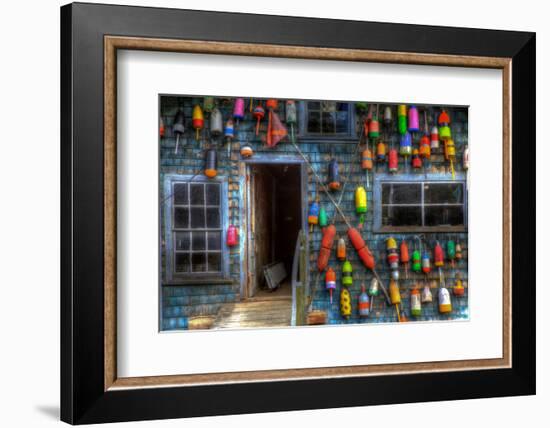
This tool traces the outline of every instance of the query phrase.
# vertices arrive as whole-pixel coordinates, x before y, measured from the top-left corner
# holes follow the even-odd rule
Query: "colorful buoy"
[[[192,125],[193,127],[196,131],[196,139],[198,142],[200,135],[200,131],[203,129],[204,125],[204,116],[201,108],[198,104],[194,106],[192,116]]]
[[[345,260],[342,266],[342,285],[346,286],[347,287],[351,287],[353,283],[353,271],[351,263],[347,260]]]
[[[245,104],[244,99],[242,98],[236,98],[234,104],[233,115],[233,117],[237,122],[238,125],[240,123],[238,122],[244,118]]]
[[[219,136],[223,133],[223,119],[221,111],[216,107],[211,110],[210,119],[210,135],[215,138]]]
[[[408,113],[408,131],[411,132],[418,132],[420,128],[419,127],[419,114],[417,109],[415,105],[411,105],[409,108]]]
[[[346,244],[344,238],[339,238],[337,242],[337,247],[336,256],[338,260],[342,261],[346,260]]]
[[[329,292],[330,296],[330,302],[332,305],[333,301],[333,291],[336,287],[336,275],[334,271],[331,267],[329,267],[325,275],[325,284],[326,288]]]
[[[411,315],[417,317],[421,316],[422,309],[421,308],[421,298],[419,290],[416,287],[411,290],[410,300],[411,306]]]
[[[365,219],[365,215],[367,212],[367,196],[365,188],[362,186],[357,186],[355,193],[355,199],[356,211],[359,216],[359,223],[361,228],[364,223]]]
[[[334,190],[339,190],[341,185],[339,175],[339,170],[338,163],[335,158],[330,159],[328,175],[329,177],[329,183],[328,185],[329,189]]]
[[[216,176],[217,174],[217,154],[215,150],[214,149],[210,149],[206,151],[205,166],[204,173],[208,178],[212,178]]]
[[[254,108],[253,113],[254,119],[255,117],[257,121],[256,126],[256,130],[255,135],[257,136],[259,132],[259,128],[261,119],[263,119],[265,115],[265,111],[263,107],[259,105]]]
[[[370,300],[368,295],[365,289],[365,285],[363,283],[361,286],[361,292],[358,299],[358,308],[359,316],[362,317],[368,317],[370,313]]]

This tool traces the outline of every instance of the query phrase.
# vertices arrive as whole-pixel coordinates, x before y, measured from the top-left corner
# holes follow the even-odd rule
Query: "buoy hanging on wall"
[[[389,150],[388,161],[388,171],[394,173],[398,171],[398,154],[396,149],[393,148]]]
[[[408,131],[411,132],[418,132],[420,128],[419,127],[419,116],[418,111],[415,105],[411,105],[409,108],[408,113]]]
[[[361,292],[358,299],[358,308],[359,316],[362,317],[368,317],[370,313],[370,300],[368,295],[365,289],[365,285],[363,283],[361,286]]]
[[[223,120],[221,111],[216,107],[214,107],[210,115],[210,132],[211,136],[215,138],[219,136],[223,133]]]
[[[412,268],[413,272],[420,272],[421,270],[421,255],[419,250],[415,249],[413,252],[412,259]]]
[[[421,298],[419,290],[416,287],[411,290],[410,300],[411,306],[411,315],[417,317],[421,316],[422,309],[421,308]]]
[[[327,227],[328,223],[328,217],[325,208],[322,206],[321,205],[319,210],[318,223],[319,225],[323,230],[324,233],[324,228]]]
[[[421,261],[422,267],[422,272],[427,275],[428,274],[431,272],[431,265],[429,253],[428,251],[424,251],[423,255],[422,256],[422,263]]]
[[[232,224],[230,224],[227,230],[226,242],[227,246],[232,247],[237,245],[238,241],[238,230],[236,226]]]
[[[414,169],[418,169],[422,168],[422,162],[419,155],[419,150],[415,148],[412,153],[412,166]]]
[[[198,142],[200,135],[200,131],[203,129],[204,125],[204,116],[201,108],[198,104],[194,106],[192,116],[192,125],[196,132],[196,139]]]
[[[347,287],[342,287],[341,293],[340,296],[340,310],[341,314],[344,319],[348,319],[351,315],[351,296],[349,291]]]
[[[386,146],[383,141],[379,141],[377,146],[376,153],[376,157],[378,162],[385,162],[386,158]]]
[[[182,109],[181,109],[176,113],[172,127],[172,131],[176,136],[176,142],[174,154],[178,153],[179,144],[179,140],[182,135],[183,137],[183,135],[185,131],[185,117],[184,113]]]
[[[331,224],[325,228],[321,242],[321,246],[319,252],[317,264],[318,268],[320,272],[324,271],[327,267],[336,234],[336,230],[335,226]]]
[[[402,240],[402,241],[400,245],[400,262],[404,265],[405,273],[405,279],[408,279],[408,268],[409,262],[410,260],[408,247],[405,240]]]
[[[329,177],[329,183],[328,185],[329,189],[334,190],[339,190],[341,185],[339,175],[339,168],[338,163],[335,158],[330,159],[328,175]]]
[[[439,136],[440,140],[447,140],[451,138],[451,131],[450,126],[451,120],[450,122],[450,117],[446,111],[444,110],[443,109],[439,116],[438,120],[439,130]]]
[[[336,287],[336,275],[334,271],[331,267],[329,267],[325,275],[325,282],[326,288],[329,292],[330,298],[330,302],[332,305],[333,301],[333,291]]]
[[[406,158],[412,154],[412,141],[411,134],[407,132],[406,132],[401,136],[400,141],[400,154]]]
[[[232,119],[228,119],[225,125],[224,130],[224,137],[228,143],[231,143],[234,137],[234,126],[233,121]]]
[[[430,287],[428,284],[426,284],[423,289],[421,297],[421,303],[431,303],[433,300],[433,298]]]
[[[204,174],[209,178],[214,178],[217,174],[217,154],[215,150],[216,149],[210,149],[206,151],[205,164]]]
[[[246,145],[241,146],[240,153],[243,158],[248,158],[252,157],[254,153],[252,148],[251,146],[244,144]]]
[[[234,104],[233,113],[233,117],[236,121],[238,126],[240,119],[241,121],[244,117],[245,103],[243,98],[236,98]]]
[[[263,107],[261,105],[257,105],[254,109],[253,111],[253,115],[257,122],[256,121],[256,126],[255,135],[257,136],[259,133],[259,128],[261,119],[263,119],[265,115],[265,111]]]
[[[347,287],[351,287],[353,283],[353,271],[351,263],[347,260],[343,262],[342,269],[342,284]]]
[[[401,297],[400,292],[397,281],[396,281],[392,279],[390,281],[389,290],[391,302],[392,304],[397,305],[401,303]]]
[[[442,285],[439,290],[438,294],[439,308],[439,312],[443,314],[452,312],[452,307],[451,298],[448,290]]]
[[[295,135],[294,128],[297,124],[297,112],[296,105],[295,101],[291,100],[286,100],[286,114],[285,118],[286,122],[290,127],[290,135],[291,141],[295,142]]]
[[[455,284],[453,288],[453,294],[458,297],[463,296],[465,291],[460,273],[458,271],[455,276]]]
[[[163,117],[160,117],[159,126],[159,134],[162,139],[165,135],[165,127],[164,122],[162,118]]]
[[[346,244],[344,239],[343,238],[339,238],[337,242],[337,247],[336,256],[338,260],[342,261],[346,260]]]
[[[384,112],[384,116],[383,121],[384,119],[384,125],[389,129],[390,125],[391,127],[392,119],[392,111],[390,106],[386,106]]]
[[[398,126],[398,130],[399,134],[404,135],[407,131],[407,109],[406,105],[398,105],[397,110]]]
[[[367,212],[367,196],[365,188],[361,186],[358,186],[355,192],[355,199],[356,211],[359,216],[359,227],[361,228],[365,221],[365,216]]]
[[[314,225],[318,225],[319,209],[319,204],[317,201],[313,201],[310,206],[308,216],[308,223],[310,227],[310,232],[314,231],[313,230]]]
[[[455,177],[454,162],[456,154],[455,149],[454,141],[451,139],[446,139],[448,140],[444,140],[444,151],[445,159],[449,161],[451,170],[452,177],[453,181]]]

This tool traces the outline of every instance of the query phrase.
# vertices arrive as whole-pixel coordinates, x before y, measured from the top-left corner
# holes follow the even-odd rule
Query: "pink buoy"
[[[235,101],[234,105],[233,114],[234,119],[238,122],[240,120],[244,118],[245,103],[243,98],[236,98]]]
[[[418,132],[419,130],[419,116],[417,107],[413,105],[409,107],[408,114],[408,131],[411,132]]]

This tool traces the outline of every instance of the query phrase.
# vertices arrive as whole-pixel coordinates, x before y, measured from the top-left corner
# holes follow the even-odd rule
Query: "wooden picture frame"
[[[535,390],[535,221],[535,166],[535,34],[527,33],[255,15],[86,4],[71,4],[61,8],[62,193],[61,394],[61,420],[74,424],[380,404],[533,394]],[[120,49],[279,57],[502,69],[503,79],[503,293],[503,357],[499,359],[277,370],[232,373],[118,378],[116,370],[116,51]],[[272,400],[259,399],[268,390]],[[521,147],[529,141],[529,151]]]

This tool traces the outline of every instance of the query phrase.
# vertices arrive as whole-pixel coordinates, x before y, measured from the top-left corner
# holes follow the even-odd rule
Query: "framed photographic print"
[[[71,3],[61,9],[62,94],[62,277],[61,310],[62,420],[74,424],[535,394],[535,196],[535,115],[535,35],[531,33]]]

